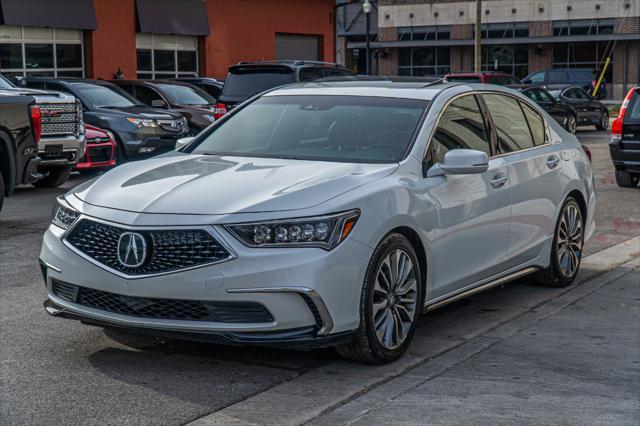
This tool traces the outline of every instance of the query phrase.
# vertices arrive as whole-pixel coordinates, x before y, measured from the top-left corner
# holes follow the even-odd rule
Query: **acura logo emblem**
[[[132,232],[125,232],[120,236],[117,249],[119,262],[123,265],[130,268],[138,268],[145,262],[147,255],[147,247],[145,238],[141,234]]]

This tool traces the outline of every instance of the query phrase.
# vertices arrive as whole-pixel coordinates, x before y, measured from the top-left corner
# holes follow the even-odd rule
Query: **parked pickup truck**
[[[34,97],[21,95],[0,89],[0,210],[2,207],[4,198],[11,195],[16,185],[33,183],[43,176],[36,172],[41,160],[38,156],[38,145],[39,131],[41,127],[40,118],[40,109],[36,106]]]
[[[38,146],[38,155],[42,160],[37,171],[42,174],[42,178],[32,183],[35,187],[58,187],[67,181],[74,166],[84,154],[85,146],[84,126],[82,116],[82,108],[74,96],[57,92],[29,89],[16,86],[0,75],[0,90],[17,95],[32,96],[40,110],[41,120],[41,136]]]

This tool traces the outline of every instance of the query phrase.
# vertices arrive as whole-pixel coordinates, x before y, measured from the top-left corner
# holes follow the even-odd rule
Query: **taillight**
[[[587,156],[590,162],[591,162],[592,158],[592,153],[590,149],[585,145],[582,145],[582,148]]]
[[[216,103],[213,112],[214,113],[214,117],[216,120],[220,118],[226,114],[227,113],[227,109],[225,104],[223,103]]]
[[[37,144],[40,141],[42,132],[41,113],[41,109],[37,106],[30,106],[30,112],[32,128],[34,138]]]
[[[626,111],[634,92],[637,89],[633,88],[628,92],[622,104],[617,118],[613,121],[612,126],[612,135],[617,135],[621,136],[623,132],[623,124],[624,118]]]

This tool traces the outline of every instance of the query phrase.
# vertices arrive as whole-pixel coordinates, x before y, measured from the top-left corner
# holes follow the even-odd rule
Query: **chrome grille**
[[[52,290],[55,295],[66,301],[101,310],[123,315],[154,319],[200,321],[228,323],[269,323],[274,321],[272,314],[261,304],[254,302],[216,301],[205,301],[162,299],[126,296],[99,290],[82,287],[54,280]]]
[[[118,259],[118,243],[121,235],[130,230],[86,219],[82,219],[71,231],[65,240],[82,253],[99,263],[123,273],[132,276],[157,274],[171,272],[221,261],[230,258],[231,254],[209,233],[202,229],[156,230],[137,229],[135,232],[143,236],[146,242],[148,252],[145,263],[139,267],[134,268],[123,265]]]
[[[42,103],[38,105],[41,111],[42,136],[53,135],[77,134],[80,120],[79,113],[76,103]]]
[[[185,123],[184,121],[180,119],[181,120],[157,120],[158,123],[162,129],[169,131],[178,133],[183,132],[183,131],[185,127]]]

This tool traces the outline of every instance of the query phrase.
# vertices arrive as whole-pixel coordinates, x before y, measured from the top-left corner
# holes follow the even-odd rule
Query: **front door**
[[[434,177],[428,194],[435,203],[437,211],[433,247],[434,271],[430,288],[431,299],[450,294],[496,274],[501,270],[506,259],[510,201],[511,195],[508,166],[502,158],[492,158],[489,163],[489,169],[483,174],[453,175]],[[482,115],[475,95],[467,95],[454,100],[443,112],[429,147],[428,160],[431,164],[442,161],[447,151],[455,149],[473,149],[485,152],[491,157],[490,133]]]

